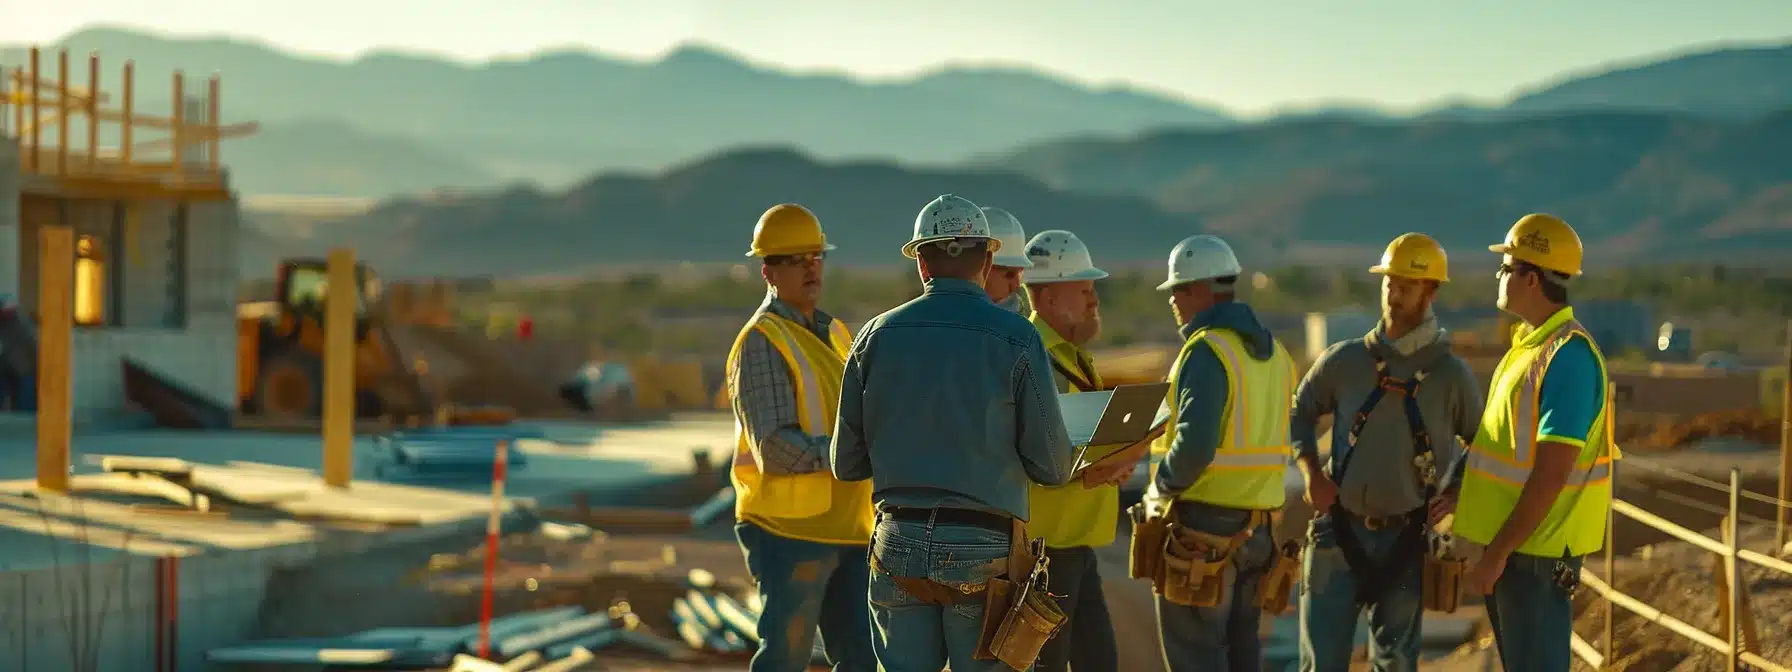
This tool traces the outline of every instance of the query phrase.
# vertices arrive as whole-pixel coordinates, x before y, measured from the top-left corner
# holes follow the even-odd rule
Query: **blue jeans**
[[[872,571],[869,589],[870,610],[876,631],[872,643],[880,670],[937,672],[947,665],[955,672],[1010,669],[999,661],[973,659],[982,631],[985,608],[981,597],[947,607],[921,601],[896,585],[891,576],[928,579],[948,586],[979,585],[996,575],[995,561],[1009,556],[1009,533],[978,527],[880,519],[873,538],[871,554],[883,571]]]
[[[1300,669],[1304,672],[1348,672],[1355,645],[1357,623],[1361,612],[1355,599],[1359,583],[1337,542],[1333,527],[1341,522],[1326,513],[1312,519],[1303,565],[1300,602]],[[1344,524],[1350,524],[1365,554],[1379,568],[1398,562],[1404,564],[1397,579],[1383,584],[1384,592],[1366,604],[1369,622],[1369,659],[1372,669],[1381,672],[1417,670],[1421,640],[1420,635],[1423,607],[1423,556],[1391,562],[1389,555],[1402,530],[1399,526],[1370,530],[1352,515]]]
[[[1085,546],[1059,549],[1047,548],[1046,555],[1049,560],[1049,588],[1067,618],[1061,630],[1042,648],[1034,669],[1041,672],[1063,672],[1067,670],[1117,670],[1118,660],[1116,636],[1106,601],[1099,569],[1099,561],[1094,548]]]
[[[1171,672],[1227,670],[1231,672],[1258,672],[1262,665],[1262,647],[1259,635],[1261,612],[1257,597],[1261,580],[1271,565],[1275,552],[1272,526],[1265,522],[1233,553],[1219,601],[1214,607],[1191,607],[1174,604],[1157,595],[1157,614],[1166,665]],[[1178,502],[1174,509],[1179,523],[1209,534],[1235,536],[1249,524],[1252,512],[1192,502]]]
[[[746,558],[747,569],[757,583],[764,602],[757,628],[760,644],[748,667],[755,672],[799,672],[809,667],[818,625],[827,657],[835,671],[871,671],[876,665],[869,647],[870,636],[869,617],[865,607],[866,547],[829,545],[777,536],[750,522],[738,522],[735,531]]]
[[[1572,655],[1570,646],[1572,619],[1571,596],[1555,579],[1556,564],[1563,563],[1578,579],[1583,557],[1555,559],[1512,553],[1486,604],[1486,610],[1503,666],[1509,672],[1566,672],[1571,668]]]

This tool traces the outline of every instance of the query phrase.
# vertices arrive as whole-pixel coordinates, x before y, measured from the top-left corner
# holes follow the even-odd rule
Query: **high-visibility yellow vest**
[[[1029,494],[1029,519],[1026,524],[1029,534],[1044,538],[1049,548],[1099,547],[1111,544],[1116,536],[1116,521],[1119,515],[1119,490],[1114,485],[1086,489],[1078,479],[1055,488],[1032,483]],[[1092,359],[1079,347],[1067,341],[1035,314],[1033,319],[1055,364],[1063,368],[1074,392],[1098,391],[1105,387]],[[1090,447],[1087,455],[1093,460],[1123,446]]]
[[[1224,368],[1229,387],[1223,421],[1225,429],[1213,462],[1204,470],[1193,487],[1182,493],[1179,498],[1229,508],[1253,510],[1281,509],[1285,503],[1285,476],[1293,454],[1289,431],[1289,417],[1296,379],[1295,362],[1279,341],[1275,342],[1275,354],[1267,361],[1254,360],[1242,339],[1232,330],[1221,328],[1198,329],[1185,343],[1169,373],[1167,432],[1152,445],[1154,453],[1167,454],[1178,421],[1179,371],[1196,347],[1210,347]]]
[[[828,471],[791,475],[764,474],[758,468],[744,418],[736,411],[737,450],[730,475],[737,494],[736,519],[752,522],[779,536],[823,543],[856,545],[869,543],[874,518],[871,481],[841,482]],[[784,358],[792,374],[801,429],[812,436],[832,435],[845,360],[852,338],[841,320],[833,320],[829,342],[825,343],[808,328],[772,314],[762,313],[738,335],[726,364],[731,375],[738,371],[738,358],[747,334],[755,330],[764,335]]]
[[[1534,464],[1539,425],[1537,402],[1542,381],[1555,354],[1574,337],[1587,339],[1599,366],[1601,391],[1608,376],[1603,356],[1590,334],[1574,318],[1572,308],[1565,308],[1533,331],[1520,328],[1494,374],[1481,424],[1471,445],[1456,509],[1454,531],[1462,538],[1484,545],[1492,541],[1514,509]],[[1544,520],[1517,550],[1521,554],[1552,558],[1587,555],[1603,548],[1607,512],[1612,500],[1611,463],[1620,456],[1613,439],[1613,400],[1608,394],[1564,487]]]

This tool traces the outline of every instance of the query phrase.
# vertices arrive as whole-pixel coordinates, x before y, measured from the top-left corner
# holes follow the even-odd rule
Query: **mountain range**
[[[1251,128],[1221,108],[1175,95],[1121,87],[1094,88],[1023,68],[947,67],[904,79],[869,81],[839,74],[793,73],[756,65],[718,49],[688,44],[655,61],[628,60],[583,50],[560,50],[473,64],[393,51],[374,51],[349,61],[300,55],[242,38],[160,36],[133,29],[99,26],[76,31],[53,44],[77,55],[98,51],[107,59],[101,85],[116,92],[121,61],[129,57],[138,68],[137,110],[151,111],[171,106],[166,74],[179,69],[198,77],[221,73],[224,121],[262,121],[259,134],[227,143],[223,154],[242,193],[381,197],[440,188],[486,188],[519,181],[560,188],[604,171],[659,171],[735,147],[786,145],[823,160],[888,157],[907,164],[942,165],[999,155],[1022,145],[1076,136],[1125,136],[1167,128]],[[1601,109],[1671,112],[1696,117],[1742,120],[1792,106],[1792,46],[1727,48],[1538,84],[1497,106],[1449,105],[1425,112],[1419,120],[1485,120]],[[1412,121],[1372,110],[1340,108],[1306,111],[1292,116],[1306,119]],[[0,48],[0,63],[17,66],[26,60],[21,46]]]
[[[787,149],[738,149],[651,175],[604,175],[559,192],[516,187],[496,194],[445,195],[387,200],[370,211],[311,227],[303,240],[275,236],[265,241],[279,249],[317,252],[333,245],[351,245],[391,275],[564,275],[603,265],[741,261],[755,216],[771,204],[794,200],[813,208],[840,249],[831,257],[853,265],[896,264],[916,211],[938,194],[953,193],[1014,212],[1030,232],[1056,228],[1076,230],[1105,266],[1157,262],[1179,238],[1206,230],[1229,238],[1249,264],[1370,264],[1388,240],[1405,231],[1423,231],[1472,256],[1528,211],[1553,212],[1575,224],[1588,248],[1589,269],[1648,262],[1702,260],[1739,265],[1783,264],[1792,251],[1792,138],[1792,110],[1752,121],[1717,121],[1659,112],[1590,112],[1491,122],[1436,121],[1399,124],[1325,120],[1292,121],[1233,130],[1161,132],[1127,140],[1058,142],[1031,147],[970,167],[925,170],[889,162],[825,161]]]

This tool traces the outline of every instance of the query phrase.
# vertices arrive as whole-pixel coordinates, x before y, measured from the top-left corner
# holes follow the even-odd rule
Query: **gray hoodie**
[[[1465,444],[1473,440],[1482,414],[1483,400],[1478,381],[1465,362],[1452,352],[1447,335],[1428,321],[1419,333],[1400,338],[1400,348],[1386,341],[1381,325],[1363,337],[1332,345],[1313,365],[1297,389],[1289,428],[1297,451],[1304,458],[1318,457],[1317,420],[1332,413],[1331,452],[1324,469],[1334,475],[1342,458],[1352,455],[1337,496],[1345,509],[1362,516],[1385,516],[1407,513],[1425,504],[1417,471],[1412,464],[1414,447],[1402,397],[1396,393],[1386,393],[1370,416],[1354,452],[1349,445],[1348,431],[1359,408],[1378,383],[1371,349],[1388,361],[1388,376],[1406,380],[1421,368],[1429,372],[1417,389],[1420,410],[1432,441],[1442,489],[1459,477],[1463,452],[1455,437]]]

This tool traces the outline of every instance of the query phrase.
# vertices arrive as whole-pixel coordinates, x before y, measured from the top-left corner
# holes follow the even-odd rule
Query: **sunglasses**
[[[825,252],[811,252],[813,253],[778,255],[765,256],[764,261],[766,265],[776,266],[800,264],[807,264],[811,262],[819,262],[825,260]]]
[[[1498,268],[1496,272],[1496,278],[1517,275],[1523,273],[1527,273],[1536,270],[1533,266],[1523,263],[1508,264],[1502,263]]]

